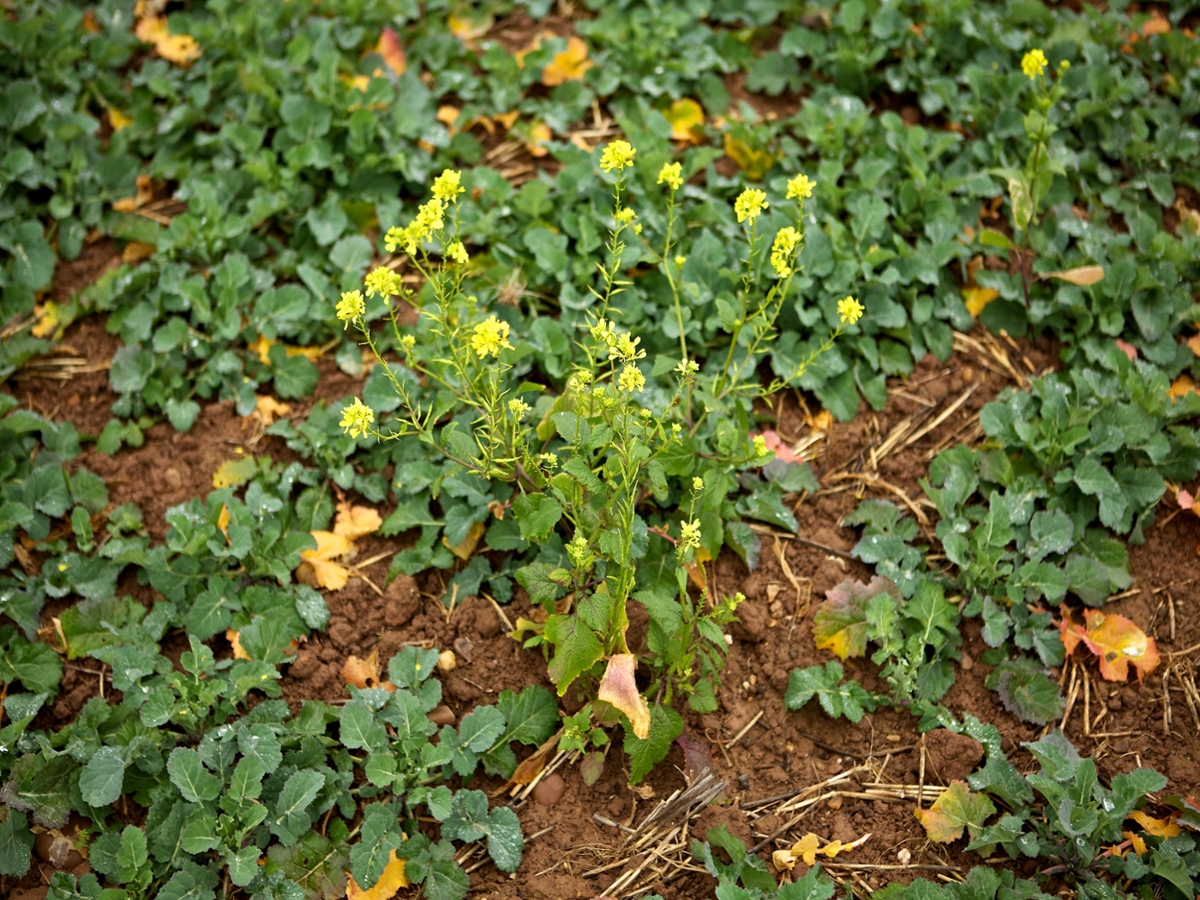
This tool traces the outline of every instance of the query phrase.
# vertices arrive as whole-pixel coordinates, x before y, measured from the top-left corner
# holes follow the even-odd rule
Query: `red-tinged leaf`
[[[813,631],[816,648],[829,650],[843,660],[864,655],[867,641],[866,607],[872,598],[885,593],[898,602],[902,597],[895,583],[881,576],[874,576],[869,584],[847,579],[826,592],[826,600],[815,614]]]
[[[642,740],[646,740],[649,734],[651,719],[648,704],[639,692],[635,682],[636,656],[628,654],[615,654],[609,660],[598,690],[597,698],[610,704],[628,717],[635,735]]]
[[[1155,640],[1148,636],[1129,619],[1117,614],[1107,614],[1095,609],[1084,610],[1086,627],[1074,622],[1066,610],[1060,628],[1060,634],[1066,651],[1069,655],[1081,641],[1099,660],[1100,675],[1110,681],[1126,681],[1130,664],[1137,670],[1139,681],[1157,667],[1159,660]]]
[[[984,794],[971,792],[965,782],[953,781],[928,810],[918,809],[913,813],[925,829],[930,840],[939,843],[949,843],[961,837],[965,827],[973,840],[983,829],[986,819],[996,811],[992,801]]]
[[[685,731],[676,741],[683,750],[685,762],[684,773],[689,781],[701,776],[706,770],[715,772],[716,768],[708,741]]]
[[[603,753],[598,751],[585,754],[580,763],[580,775],[585,784],[589,787],[593,786],[599,779],[603,773],[605,758]]]
[[[1190,336],[1186,342],[1186,344],[1196,357],[1200,357],[1200,334]]]
[[[1192,494],[1185,490],[1181,489],[1177,495],[1177,501],[1181,509],[1186,510],[1194,509],[1194,498]]]
[[[1136,360],[1138,356],[1138,351],[1133,345],[1120,339],[1116,339],[1115,342],[1116,346],[1132,361]]]
[[[765,430],[761,432],[767,448],[775,453],[776,457],[785,462],[798,462],[797,458],[791,448],[783,442],[778,433],[772,430]]]
[[[406,71],[407,63],[405,54],[397,33],[392,28],[383,28],[379,40],[372,51],[380,56],[394,75],[399,76]]]

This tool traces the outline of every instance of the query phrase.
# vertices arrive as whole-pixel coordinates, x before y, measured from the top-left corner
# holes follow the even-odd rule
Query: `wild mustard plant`
[[[726,648],[723,628],[733,620],[741,596],[719,600],[689,591],[689,574],[703,586],[703,568],[724,541],[721,517],[710,523],[739,470],[759,467],[772,457],[762,436],[749,433],[753,402],[787,385],[863,313],[861,304],[849,297],[837,303],[841,325],[791,376],[763,387],[756,375],[795,275],[803,242],[803,207],[815,184],[802,174],[788,182],[786,200],[795,202],[795,220],[768,237],[761,226],[771,204],[763,189],[746,189],[733,206],[748,239],[739,305],[721,310],[729,346],[688,348],[681,276],[686,259],[675,253],[685,178],[679,161],[662,165],[655,184],[665,191],[666,227],[653,248],[629,195],[638,151],[623,140],[605,146],[598,162],[614,198],[604,257],[590,286],[593,303],[575,337],[576,364],[555,398],[514,376],[518,336],[506,313],[484,309],[467,285],[472,263],[460,230],[461,174],[447,169],[434,182],[431,196],[408,225],[387,231],[387,250],[402,252],[425,290],[416,292],[390,266],[379,266],[365,277],[365,291],[344,292],[335,309],[339,319],[356,327],[398,396],[400,408],[383,422],[358,398],[342,412],[345,432],[386,441],[414,435],[469,473],[513,486],[512,498],[496,515],[514,515],[523,538],[536,546],[560,531],[566,558],[559,563],[535,561],[517,570],[517,580],[550,615],[525,645],[544,647],[560,695],[582,676],[600,723],[625,722],[628,749],[648,740],[655,709],[685,694],[696,709],[716,709],[715,689]],[[673,385],[667,394],[649,390],[652,373],[640,338],[621,327],[613,301],[625,288],[625,256],[631,236],[653,254],[671,287],[680,339],[678,364],[655,370]],[[674,544],[674,596],[637,591],[639,565],[650,533]],[[644,661],[652,675],[643,697],[633,680],[639,659],[627,641],[630,599],[646,604],[654,621]],[[368,320],[368,302],[381,297],[400,362],[388,359]],[[411,330],[399,325],[398,299],[418,308],[422,323]],[[704,449],[706,475],[694,474],[697,441]],[[765,276],[773,279],[765,292],[758,287]]]

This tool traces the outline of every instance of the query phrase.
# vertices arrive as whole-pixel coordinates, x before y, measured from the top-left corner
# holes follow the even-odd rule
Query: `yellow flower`
[[[693,478],[693,490],[698,493],[704,489],[704,482],[702,478],[697,476]]]
[[[407,352],[411,352],[415,345],[415,336],[409,334],[401,337],[399,342],[402,348]]]
[[[675,422],[671,424],[672,434],[678,436],[682,432],[682,428],[681,423]]]
[[[683,359],[680,363],[675,366],[674,371],[686,380],[688,380],[699,371],[699,365],[693,360]]]
[[[683,182],[681,171],[681,163],[676,162],[672,163],[664,163],[658,175],[657,180],[658,185],[666,184],[671,191],[676,191],[682,186]]]
[[[379,293],[385,297],[400,294],[402,285],[399,275],[385,266],[380,266],[368,273],[365,279],[365,283],[368,298]]]
[[[386,232],[384,241],[386,249],[390,252],[394,252],[400,246],[408,244],[408,229],[393,226]]]
[[[803,174],[799,174],[793,178],[788,180],[787,184],[786,199],[806,199],[811,197],[816,183]]]
[[[633,338],[628,332],[619,336],[611,349],[614,356],[623,362],[628,363],[646,356],[645,350],[639,350],[637,346],[640,342],[640,338]]]
[[[600,168],[608,173],[614,170],[619,171],[632,166],[636,151],[629,143],[623,140],[616,140],[606,145],[602,153],[600,164]]]
[[[359,319],[365,314],[365,304],[361,291],[356,290],[348,292],[342,292],[341,298],[336,307],[337,318],[346,323]]]
[[[860,302],[851,296],[848,296],[843,299],[838,301],[837,308],[842,324],[847,325],[851,325],[857,322],[862,316],[864,312],[864,307]]]
[[[626,393],[634,393],[642,391],[645,387],[645,377],[635,365],[626,364],[618,376],[617,385],[620,390]]]
[[[761,189],[746,188],[735,201],[735,212],[739,223],[748,221],[752,225],[757,217],[769,206],[765,193]]]
[[[461,172],[454,170],[446,169],[435,180],[432,186],[432,195],[442,203],[447,205],[456,201],[457,195],[466,191],[461,185]]]
[[[767,456],[771,451],[767,448],[765,437],[762,434],[753,436],[753,445],[756,456],[760,458]]]
[[[801,240],[801,233],[793,227],[788,226],[779,230],[774,240],[770,260],[771,265],[779,278],[785,278],[793,272],[791,265],[796,250]]]
[[[546,453],[541,453],[539,456],[539,461],[550,469],[558,465],[558,458],[556,454],[551,452]]]
[[[636,214],[630,207],[626,207],[619,210],[615,215],[615,219],[619,222],[626,225],[632,222],[635,217],[636,219]]]
[[[508,402],[507,406],[509,411],[517,420],[521,420],[525,414],[529,412],[531,408],[520,399],[513,399]]]
[[[512,345],[507,340],[510,330],[509,323],[498,320],[496,316],[492,315],[485,321],[474,326],[471,342],[471,347],[480,359],[490,356],[497,358],[501,349],[511,349]]]
[[[1023,73],[1033,81],[1038,76],[1042,75],[1045,67],[1049,62],[1041,49],[1034,49],[1024,55],[1021,65]]]
[[[447,257],[460,265],[464,265],[469,261],[469,257],[464,245],[461,241],[456,241],[447,248]]]
[[[362,403],[360,399],[355,398],[353,404],[343,409],[343,417],[340,423],[340,427],[353,438],[357,438],[369,432],[374,419],[373,411]]]
[[[699,547],[701,540],[701,528],[699,520],[692,520],[694,521],[681,523],[681,530],[679,542],[677,546],[677,552],[681,554]]]
[[[674,261],[677,268],[682,269],[686,262],[686,256],[682,255],[677,255],[674,257]]]

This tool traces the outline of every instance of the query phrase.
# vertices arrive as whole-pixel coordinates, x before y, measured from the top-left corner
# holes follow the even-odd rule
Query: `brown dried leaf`
[[[597,694],[598,699],[607,702],[627,716],[635,734],[640,740],[648,738],[651,720],[648,704],[638,691],[635,680],[636,658],[633,654],[626,653],[613,655],[609,660]]]
[[[382,519],[377,511],[372,508],[363,506],[351,506],[348,502],[344,501],[338,504],[333,533],[343,537],[352,542],[363,536],[373,533],[382,525]]]

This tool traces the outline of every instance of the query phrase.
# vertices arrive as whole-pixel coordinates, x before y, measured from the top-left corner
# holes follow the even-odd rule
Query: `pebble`
[[[454,725],[456,716],[449,706],[443,704],[437,707],[426,715],[428,719],[438,725]]]
[[[836,811],[841,809],[843,805],[843,798],[839,796],[831,797],[827,802],[827,805],[830,810]]]
[[[457,658],[453,651],[447,650],[441,652],[438,657],[437,666],[438,670],[442,672],[449,672],[457,667]]]
[[[960,662],[961,668],[965,671],[969,671],[974,667],[974,662],[971,656],[964,652]]]
[[[172,490],[179,490],[182,486],[182,477],[178,470],[174,468],[167,468],[163,473],[164,478]]]
[[[554,806],[561,798],[565,789],[565,781],[558,773],[554,773],[541,780],[534,790],[533,795],[537,803],[545,807]]]

